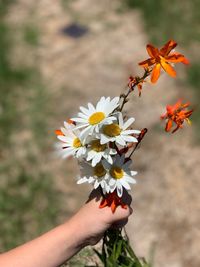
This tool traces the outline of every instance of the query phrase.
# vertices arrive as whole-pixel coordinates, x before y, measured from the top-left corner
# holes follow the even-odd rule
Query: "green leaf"
[[[95,249],[93,249],[93,250],[102,262],[103,263],[105,263],[105,260],[102,254]]]

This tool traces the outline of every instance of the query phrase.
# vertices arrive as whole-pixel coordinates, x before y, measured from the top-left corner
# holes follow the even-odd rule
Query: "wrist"
[[[90,244],[87,232],[87,226],[78,218],[77,218],[75,214],[70,220],[63,224],[64,227],[66,231],[66,233],[70,232],[70,235],[71,244],[74,250],[76,250],[76,252],[75,253],[82,249],[84,247]],[[70,231],[69,230],[70,228]]]

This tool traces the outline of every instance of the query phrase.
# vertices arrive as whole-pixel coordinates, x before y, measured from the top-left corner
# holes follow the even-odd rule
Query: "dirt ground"
[[[61,125],[64,120],[75,115],[78,110],[79,105],[84,105],[89,101],[95,103],[101,95],[110,96],[117,96],[122,91],[130,73],[137,74],[141,71],[136,64],[147,57],[145,49],[148,38],[144,30],[141,14],[137,10],[125,13],[117,12],[119,2],[104,0],[84,0],[68,1],[65,7],[60,1],[49,1],[45,0],[35,1],[19,0],[10,11],[9,22],[20,26],[28,19],[37,24],[41,34],[39,45],[36,49],[34,57],[48,87],[50,96],[54,99],[51,109],[54,115],[49,121],[49,135],[53,136],[53,130]],[[200,147],[195,144],[194,127],[187,127],[173,135],[164,133],[160,125],[159,116],[164,112],[164,108],[167,103],[174,103],[182,94],[185,88],[176,84],[174,80],[163,74],[156,86],[146,84],[143,90],[142,97],[138,98],[137,92],[127,106],[127,113],[136,118],[135,129],[146,127],[150,130],[141,147],[135,155],[133,169],[138,171],[137,184],[132,189],[134,214],[129,221],[127,228],[130,239],[137,254],[148,258],[150,251],[154,248],[155,267],[200,267],[200,231],[199,224],[200,198],[199,194],[200,182],[199,176],[200,170]],[[46,155],[44,166],[54,175],[58,188],[67,195],[63,207],[64,211],[70,216],[81,205],[88,195],[89,186],[78,187],[74,178],[78,172],[75,161],[71,160],[63,161],[54,157],[52,152]],[[75,21],[88,27],[88,32],[82,38],[72,38],[63,33],[63,28]],[[177,69],[180,75],[184,75],[184,66]],[[192,99],[192,93],[188,91],[183,95]],[[24,52],[19,49],[19,54]]]

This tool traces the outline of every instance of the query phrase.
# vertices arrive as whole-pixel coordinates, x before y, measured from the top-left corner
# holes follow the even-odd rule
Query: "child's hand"
[[[110,207],[105,207],[100,209],[99,207],[101,200],[101,195],[98,190],[94,190],[91,194],[88,201],[84,205],[71,219],[70,222],[77,229],[77,233],[79,237],[81,247],[82,246],[89,245],[93,245],[97,243],[103,236],[106,230],[111,227],[122,227],[128,222],[128,218],[132,212],[132,208],[130,207],[131,201],[131,196],[127,194],[123,197],[126,197],[125,202],[127,205],[127,209],[123,209],[119,205],[113,214]]]

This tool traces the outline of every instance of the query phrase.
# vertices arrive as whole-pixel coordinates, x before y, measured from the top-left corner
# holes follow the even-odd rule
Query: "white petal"
[[[88,127],[87,127],[83,130],[82,131],[80,134],[81,138],[85,139],[90,132],[91,131],[92,132],[93,127],[89,125]]]
[[[64,160],[66,158],[74,155],[74,151],[72,150],[70,151],[68,151],[64,152],[63,150],[62,157]]]
[[[88,116],[84,114],[79,112],[78,115],[79,117],[84,119],[85,120],[89,119],[88,118]]]
[[[136,184],[136,180],[133,178],[127,175],[125,175],[125,180],[130,183],[132,184]]]
[[[87,161],[90,161],[96,154],[96,152],[92,150],[88,152]]]
[[[99,185],[99,183],[97,179],[94,184],[94,189],[97,189]]]
[[[94,182],[95,178],[94,180],[94,177],[90,176],[88,180],[88,182],[89,184],[93,182]]]
[[[110,192],[112,193],[116,188],[116,183],[112,186],[110,186]]]
[[[113,162],[113,160],[111,156],[109,154],[107,157],[103,157],[106,158],[109,163],[112,164]]]
[[[135,120],[135,118],[129,118],[124,124],[123,126],[123,130],[127,129]]]
[[[64,125],[67,130],[72,131],[74,127],[74,124],[71,124],[65,121],[64,120]]]
[[[111,192],[110,191],[110,188],[108,184],[106,182],[105,184],[105,188],[107,193]]]
[[[96,111],[94,107],[91,103],[88,103],[88,107],[90,112],[95,112]]]
[[[111,178],[109,182],[109,184],[111,187],[115,185],[116,184],[116,180],[112,178]]]
[[[116,139],[116,143],[117,143],[122,146],[125,146],[126,144],[126,143],[121,136],[117,136]]]
[[[86,123],[88,121],[86,119],[80,118],[72,118],[70,119],[76,122],[82,123]]]
[[[103,97],[101,97],[101,98],[97,104],[96,106],[96,110],[99,111],[103,109],[104,102],[105,98]]]
[[[76,130],[83,128],[89,125],[88,123],[84,123],[86,124],[81,124],[76,126],[75,129]]]
[[[123,192],[123,188],[121,184],[119,182],[117,185],[117,193],[119,197],[122,197]]]
[[[128,181],[127,183],[125,179],[121,179],[120,181],[122,185],[125,189],[130,190],[131,188],[129,184],[128,185]]]
[[[91,115],[90,114],[89,110],[84,107],[80,106],[80,110],[86,115],[89,116],[87,115]]]
[[[73,135],[72,131],[68,129],[64,128],[66,127],[61,127],[61,131],[65,136],[69,136],[67,135],[72,134]]]
[[[142,132],[139,130],[133,130],[133,133],[136,134],[140,134]]]
[[[131,171],[131,174],[132,176],[137,175],[137,171]]]
[[[131,136],[123,136],[123,139],[127,142],[132,142],[137,143],[138,141],[135,137]]]
[[[101,154],[97,153],[94,157],[92,161],[92,167],[95,167],[97,164],[97,162],[98,164],[101,159]]]
[[[101,137],[100,144],[105,144],[111,141],[113,138],[107,137],[106,135],[102,134]]]
[[[56,137],[58,138],[58,139],[63,142],[68,143],[72,143],[73,141],[74,140],[65,136],[60,135]]]
[[[121,112],[119,112],[118,115],[119,122],[119,126],[122,130],[123,128],[123,117]]]
[[[134,134],[135,132],[135,130],[123,130],[122,133],[124,135]]]
[[[89,181],[88,180],[86,177],[82,177],[84,178],[80,178],[77,182],[77,184],[81,184]]]

